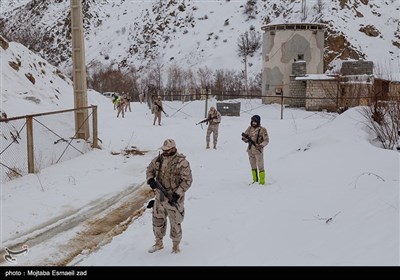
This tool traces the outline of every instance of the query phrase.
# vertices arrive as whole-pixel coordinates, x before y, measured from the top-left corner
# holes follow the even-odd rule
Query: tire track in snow
[[[36,227],[28,232],[21,234],[16,238],[5,241],[0,251],[5,253],[5,247],[14,250],[19,250],[23,244],[27,244],[32,252],[39,246],[51,244],[53,240],[62,239],[62,235],[69,231],[79,228],[79,232],[75,234],[73,238],[65,239],[66,244],[59,244],[52,249],[52,252],[44,257],[29,259],[26,264],[21,257],[18,261],[18,265],[27,265],[62,266],[67,265],[77,256],[85,252],[91,252],[108,243],[112,240],[113,236],[120,234],[137,218],[143,214],[145,210],[145,203],[154,196],[154,192],[143,183],[138,186],[134,185],[108,199],[102,197],[75,211],[66,213]],[[0,266],[5,264],[4,258],[0,258]],[[58,240],[55,244],[60,243]]]

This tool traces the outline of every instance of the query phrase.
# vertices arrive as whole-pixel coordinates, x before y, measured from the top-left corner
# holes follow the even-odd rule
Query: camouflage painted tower
[[[324,25],[313,23],[292,23],[290,24],[269,24],[262,27],[263,32],[263,60],[262,93],[263,96],[277,96],[275,97],[263,98],[263,103],[269,103],[280,102],[279,99],[282,93],[285,96],[290,96],[289,86],[291,75],[298,75],[301,73],[293,73],[292,66],[301,62],[305,68],[302,74],[323,74],[324,34]]]

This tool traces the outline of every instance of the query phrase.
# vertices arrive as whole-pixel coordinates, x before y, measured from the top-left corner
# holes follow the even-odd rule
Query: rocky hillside
[[[224,68],[238,70],[242,69],[242,63],[236,52],[238,36],[251,28],[261,31],[261,26],[267,23],[298,22],[314,22],[327,24],[326,37],[325,68],[330,68],[336,60],[357,59],[372,60],[384,68],[399,69],[400,30],[399,19],[400,1],[394,0],[373,1],[369,0],[353,0],[311,1],[291,0],[195,1],[181,0],[159,1],[137,1],[125,0],[115,1],[83,0],[87,61],[89,66],[99,63],[109,65],[145,67],[150,62],[155,60],[164,65],[176,63],[185,68],[197,68],[206,66],[212,69]],[[7,0],[3,6],[0,15],[0,30],[7,39],[20,42],[39,54],[51,63],[68,73],[71,65],[70,32],[70,0]],[[259,73],[261,66],[261,49],[251,62],[250,73]]]

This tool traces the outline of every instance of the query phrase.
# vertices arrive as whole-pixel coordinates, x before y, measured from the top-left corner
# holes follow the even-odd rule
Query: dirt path
[[[99,199],[91,203],[91,204],[55,221],[48,222],[45,231],[37,229],[25,234],[7,246],[8,248],[17,250],[21,248],[23,244],[28,244],[30,252],[39,254],[43,247],[52,252],[40,257],[31,254],[32,257],[25,261],[22,258],[18,260],[18,265],[66,266],[73,260],[84,252],[86,254],[90,253],[111,241],[113,237],[125,231],[130,224],[144,213],[146,204],[154,195],[153,191],[143,185],[139,186],[132,186],[117,195],[107,199]],[[0,264],[5,265],[4,257],[0,259]],[[70,234],[74,230],[78,232]]]

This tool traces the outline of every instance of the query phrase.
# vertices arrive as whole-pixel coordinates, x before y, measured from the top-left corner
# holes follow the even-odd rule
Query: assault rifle
[[[249,145],[249,150],[253,144],[255,148],[258,149],[260,148],[256,146],[258,145],[251,139],[251,137],[243,132],[242,134],[241,132],[241,136],[246,139]]]
[[[156,104],[155,105],[160,109],[161,109],[161,110],[168,118],[168,115],[160,105]]]
[[[197,123],[196,124],[196,125],[210,122],[212,119],[217,119],[217,116],[213,116],[215,117],[207,118]]]
[[[164,186],[156,180],[155,180],[157,184],[157,188],[161,191],[162,195],[168,199],[169,204],[175,207],[178,211],[179,213],[179,210],[177,205],[174,201],[173,203],[173,198],[171,194],[166,190]]]

